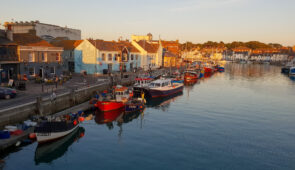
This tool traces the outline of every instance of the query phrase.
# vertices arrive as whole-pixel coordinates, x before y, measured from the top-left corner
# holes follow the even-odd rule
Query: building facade
[[[134,47],[133,47],[131,43],[126,41],[121,41],[117,42],[113,41],[95,40],[84,40],[81,44],[76,47],[76,51],[82,51],[79,53],[75,53],[75,73],[79,73],[85,70],[89,74],[97,74],[126,71],[131,71],[136,68],[140,67],[141,59],[141,55],[139,51]]]
[[[63,73],[62,66],[62,62],[61,53],[63,52],[63,48],[59,47],[55,47],[39,37],[31,34],[13,34],[13,41],[18,45],[18,49],[19,69],[19,73],[21,76],[26,75],[30,78],[40,77],[41,78],[47,78],[52,77],[56,75],[58,76]]]
[[[8,79],[16,79],[19,71],[19,63],[17,51],[18,48],[16,44],[8,39],[6,38],[6,34],[4,30],[0,30],[0,84],[5,83],[6,83],[10,80]]]
[[[75,72],[75,61],[74,57],[76,53],[79,54],[82,52],[76,50],[76,48],[81,42],[82,44],[83,40],[62,40],[60,41],[56,41],[52,42],[52,46],[53,45],[57,47],[61,47],[64,49],[61,55],[62,59],[62,67],[64,72],[66,72],[68,71],[72,73]]]
[[[57,37],[65,37],[69,40],[81,40],[81,30],[69,28],[67,27],[62,27],[55,25],[41,23],[38,21],[32,21],[30,22],[6,22],[4,25],[7,31],[13,33],[11,34],[15,34],[22,33],[20,34],[27,33],[33,33],[34,35],[39,37],[47,41],[51,41],[53,39]]]

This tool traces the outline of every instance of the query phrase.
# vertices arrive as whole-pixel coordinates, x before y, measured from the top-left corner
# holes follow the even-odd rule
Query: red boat
[[[115,121],[123,112],[124,110],[124,108],[121,108],[119,109],[107,112],[103,112],[97,111],[95,114],[95,122],[99,124],[103,124]]]
[[[118,86],[114,88],[115,94],[115,99],[104,99],[101,101],[97,101],[95,105],[94,106],[98,108],[102,111],[104,112],[109,111],[117,110],[124,107],[124,103],[128,101],[130,96],[130,94],[127,87],[119,86]]]
[[[210,64],[206,63],[204,66],[204,72],[207,73],[213,73],[214,71],[214,70]]]
[[[188,81],[195,80],[199,78],[198,72],[196,71],[188,70],[184,72],[184,81]]]

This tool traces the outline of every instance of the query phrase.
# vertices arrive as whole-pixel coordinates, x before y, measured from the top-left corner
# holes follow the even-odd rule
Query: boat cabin
[[[160,80],[156,80],[150,83],[149,86],[151,88],[159,88],[169,86],[171,86],[171,81],[173,80],[169,79],[158,79]]]
[[[118,84],[115,88],[115,93],[116,101],[119,101],[128,100],[128,99],[130,95],[129,89],[126,87],[119,85]]]
[[[137,78],[136,77],[134,86],[137,87],[141,87],[148,86],[148,84],[154,79],[150,78]]]

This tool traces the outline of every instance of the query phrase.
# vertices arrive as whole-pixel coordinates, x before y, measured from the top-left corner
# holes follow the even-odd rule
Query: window
[[[117,61],[118,54],[114,54],[114,61]]]
[[[129,60],[127,59],[128,55],[129,54],[125,53],[124,52],[122,60],[125,61]]]
[[[34,54],[35,53],[31,52],[29,54],[29,62],[35,62]]]
[[[29,75],[34,75],[35,73],[35,68],[34,67],[30,67],[29,70]]]
[[[138,59],[138,55],[135,55],[136,59],[137,61]]]
[[[106,58],[104,53],[102,53],[102,61],[106,61]]]
[[[131,55],[131,60],[135,59],[134,58],[134,55],[132,53]]]
[[[55,67],[50,67],[50,72],[51,74],[55,74]]]
[[[47,54],[43,52],[41,54],[42,60],[43,62],[47,62]]]
[[[112,54],[110,52],[108,55],[108,61],[112,61]]]
[[[60,53],[56,53],[56,61],[60,61]]]

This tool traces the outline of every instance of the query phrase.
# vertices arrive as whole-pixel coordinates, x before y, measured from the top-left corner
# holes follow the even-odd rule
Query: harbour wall
[[[5,126],[5,125],[18,123],[28,119],[31,116],[38,115],[42,115],[44,116],[53,114],[64,110],[74,106],[85,102],[91,99],[95,93],[108,89],[111,87],[110,81],[106,81],[106,82],[99,84],[86,87],[80,89],[74,90],[59,95],[58,94],[54,100],[50,97],[45,98],[37,97],[35,101],[27,103],[1,110],[0,111],[0,128]],[[128,78],[120,80],[120,84],[126,86],[134,84],[134,78],[135,77],[131,76]],[[118,80],[114,82],[114,83],[118,83]]]

